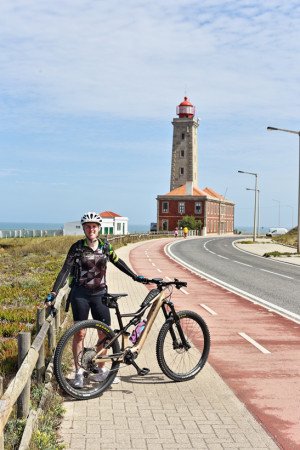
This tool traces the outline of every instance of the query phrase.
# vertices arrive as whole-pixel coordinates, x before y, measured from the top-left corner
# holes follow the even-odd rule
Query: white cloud
[[[12,0],[0,6],[1,47],[0,62],[2,68],[0,78],[8,96],[30,102],[27,106],[31,110],[35,107],[48,112],[77,114],[98,113],[106,115],[141,117],[162,117],[170,114],[170,108],[179,101],[186,87],[194,102],[202,106],[207,114],[241,113],[248,114],[259,112],[260,108],[272,113],[281,105],[290,107],[289,112],[293,115],[299,106],[295,95],[299,78],[299,63],[297,59],[300,39],[299,24],[299,9],[294,1],[284,4],[280,1],[217,1],[171,0],[151,3],[138,0],[101,2],[89,1],[40,2],[20,0]]]

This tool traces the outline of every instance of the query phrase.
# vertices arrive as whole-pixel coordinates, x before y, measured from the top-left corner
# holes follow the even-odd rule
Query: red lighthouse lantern
[[[191,103],[188,98],[189,97],[184,97],[184,101],[183,101],[177,106],[176,111],[176,112],[180,119],[181,118],[193,118],[195,114],[195,108]]]

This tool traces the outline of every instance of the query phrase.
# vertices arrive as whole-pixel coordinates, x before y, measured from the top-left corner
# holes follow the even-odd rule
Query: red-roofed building
[[[121,235],[128,234],[128,218],[111,211],[104,211],[99,214],[102,220],[100,227],[100,235]],[[83,230],[80,221],[70,222],[64,224],[63,235],[83,235]]]
[[[173,231],[177,227],[184,216],[194,216],[197,220],[201,220],[203,226],[202,230],[202,234],[213,233],[221,234],[226,233],[233,233],[234,225],[234,203],[218,193],[214,189],[207,187],[201,190],[198,186],[198,146],[197,131],[199,124],[199,120],[195,118],[195,108],[186,96],[177,108],[177,113],[179,117],[173,120],[173,139],[171,169],[170,186],[170,192],[157,196],[157,230]]]

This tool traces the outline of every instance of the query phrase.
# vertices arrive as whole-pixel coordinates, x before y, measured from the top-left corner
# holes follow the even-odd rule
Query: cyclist
[[[111,321],[109,308],[102,303],[102,299],[107,290],[106,279],[107,261],[112,262],[116,267],[136,281],[145,282],[145,278],[137,275],[128,267],[124,261],[119,258],[113,249],[112,245],[98,237],[100,229],[101,217],[95,212],[88,212],[81,217],[81,222],[86,239],[79,240],[71,246],[61,270],[58,275],[52,289],[50,296],[46,302],[53,302],[59,290],[65,283],[68,277],[72,277],[69,299],[72,307],[73,318],[75,322],[80,321],[87,320],[90,310],[94,320],[99,320],[109,325]],[[84,383],[83,369],[78,366],[78,357],[83,350],[84,346],[84,332],[79,332],[74,335],[73,344],[73,353],[76,371],[73,385],[77,388],[82,388]],[[103,364],[98,366],[98,372],[94,377],[94,381],[104,381],[108,375],[108,371]],[[99,341],[101,338],[101,331],[99,331]],[[115,382],[119,382],[119,379],[115,378]]]

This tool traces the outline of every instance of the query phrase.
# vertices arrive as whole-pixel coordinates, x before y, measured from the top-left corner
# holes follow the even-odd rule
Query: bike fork
[[[185,336],[181,326],[179,317],[177,313],[176,312],[174,305],[171,301],[166,302],[171,311],[168,313],[164,304],[162,307],[166,320],[173,318],[174,322],[174,324],[176,327],[181,340],[181,342],[185,349],[187,350],[191,347],[187,340]],[[173,342],[174,345],[177,344],[177,340],[173,327],[170,327],[170,332]]]

